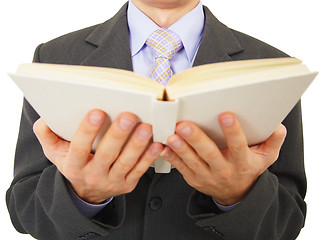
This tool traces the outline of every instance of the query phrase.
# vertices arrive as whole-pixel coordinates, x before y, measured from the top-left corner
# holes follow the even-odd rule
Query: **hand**
[[[219,122],[226,139],[227,144],[227,148],[220,150],[214,142],[199,128],[194,123],[186,121],[180,122],[176,127],[175,134],[170,137],[167,141],[168,145],[160,155],[171,163],[183,176],[187,183],[199,191],[212,197],[218,203],[225,206],[232,205],[243,200],[248,193],[259,176],[272,164],[277,160],[280,149],[284,141],[286,134],[286,128],[281,124],[265,143],[248,148],[246,137],[237,119],[234,114],[228,112],[219,115]]]
[[[100,203],[111,197],[130,192],[134,189],[140,178],[147,170],[159,155],[163,148],[162,144],[158,143],[149,144],[152,136],[152,129],[150,125],[141,122],[136,128],[137,120],[136,116],[130,113],[124,113],[120,114],[110,127],[100,142],[96,150],[95,155],[91,153],[92,144],[96,137],[104,122],[105,114],[101,111],[92,109],[82,121],[71,142],[64,141],[52,132],[42,119],[37,120],[34,125],[34,131],[40,142],[46,156],[70,182],[77,195],[85,201],[95,204]]]

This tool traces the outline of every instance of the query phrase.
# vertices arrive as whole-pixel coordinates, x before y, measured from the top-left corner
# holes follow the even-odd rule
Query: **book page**
[[[174,99],[179,95],[186,93],[192,93],[207,89],[213,89],[233,86],[243,84],[249,84],[255,82],[255,81],[260,82],[279,76],[285,76],[309,72],[308,68],[302,64],[300,60],[293,58],[283,58],[279,59],[271,59],[251,60],[232,62],[216,63],[193,68],[183,72],[173,78],[167,88],[167,95],[169,99]]]
[[[168,85],[171,86],[186,84],[185,85],[196,82],[204,81],[214,77],[215,76],[219,76],[219,79],[223,74],[228,75],[235,75],[240,72],[244,72],[256,70],[256,69],[273,68],[284,65],[301,64],[301,60],[295,58],[287,57],[285,58],[257,59],[236,61],[223,62],[208,64],[191,68],[180,73],[175,75],[170,81]]]
[[[293,76],[310,72],[304,64],[294,64],[290,65],[286,65],[280,66],[273,68],[256,68],[251,71],[247,69],[236,70],[231,72],[220,72],[210,75],[206,79],[206,76],[196,76],[197,80],[203,79],[197,82],[189,81],[187,83],[183,81],[185,84],[178,82],[175,84],[167,87],[167,95],[169,99],[175,99],[179,96],[185,94],[193,94],[197,93],[201,91],[211,91],[217,89],[229,88],[241,85],[245,85],[258,83],[260,86],[263,82],[272,81],[280,77],[284,77]]]
[[[30,64],[21,64],[18,69],[16,73],[31,76],[44,77],[53,79],[64,82],[67,81],[78,83],[93,85],[98,85],[122,88],[123,89],[129,89],[146,92],[154,93],[158,95],[158,99],[163,99],[164,87],[148,78],[135,73],[130,71],[110,68],[96,67],[87,66],[65,65],[55,64],[33,63]]]

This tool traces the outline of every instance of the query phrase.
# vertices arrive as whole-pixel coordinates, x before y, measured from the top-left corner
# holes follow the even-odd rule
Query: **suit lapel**
[[[129,32],[127,20],[127,10],[128,4],[126,3],[113,18],[100,25],[87,37],[86,41],[90,44],[97,46],[97,48],[80,64],[82,65],[107,67],[123,69],[133,71],[129,42]],[[207,7],[204,6],[205,18],[205,24],[204,31],[200,46],[196,57],[193,66],[226,61],[232,61],[230,55],[243,51],[242,47],[230,29],[219,21],[210,11]]]
[[[132,71],[132,63],[129,42],[129,33],[127,19],[127,10],[128,4],[126,3],[119,11],[116,15],[109,20],[102,24],[97,27],[86,39],[87,42],[98,47],[81,63],[81,65],[106,67],[123,69]]]
[[[216,18],[210,11],[207,7],[204,6],[205,18],[205,24],[204,31],[200,46],[196,57],[193,66],[195,66],[212,63],[219,62],[228,61],[232,61],[230,55],[243,51],[242,47],[230,29],[219,21]]]

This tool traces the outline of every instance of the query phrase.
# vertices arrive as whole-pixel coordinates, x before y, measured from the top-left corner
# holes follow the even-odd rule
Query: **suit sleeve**
[[[220,239],[233,240],[250,240],[254,239],[261,240],[271,240],[276,239],[291,240],[296,238],[304,224],[306,211],[306,204],[304,200],[306,191],[306,178],[304,169],[303,150],[302,122],[301,117],[301,104],[299,102],[285,119],[283,123],[286,127],[288,133],[277,161],[259,177],[254,187],[245,199],[231,211],[224,213],[217,213],[210,206],[209,199],[202,194],[195,191],[191,197],[188,206],[188,214],[195,222],[199,226],[215,235]]]
[[[20,128],[16,149],[14,171],[14,178],[10,187],[7,192],[6,197],[7,205],[13,225],[20,233],[28,233],[38,239],[44,239],[48,240],[53,239],[81,239],[90,233],[105,236],[109,234],[107,229],[118,226],[122,221],[122,214],[115,213],[124,211],[116,206],[125,206],[121,202],[125,200],[121,197],[114,199],[103,211],[113,217],[105,223],[105,227],[99,226],[98,221],[94,219],[88,219],[78,211],[71,198],[65,183],[65,179],[57,169],[44,155],[41,146],[38,141],[32,130],[34,122],[40,117],[31,106],[25,98],[24,100]],[[36,50],[34,58],[34,62],[40,62],[39,55],[41,44]]]

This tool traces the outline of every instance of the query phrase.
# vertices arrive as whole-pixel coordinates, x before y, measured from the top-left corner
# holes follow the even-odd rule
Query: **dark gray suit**
[[[7,203],[13,224],[18,231],[30,234],[39,239],[65,239],[69,240],[110,239],[136,239],[159,240],[171,239],[178,240],[202,239],[252,240],[295,239],[304,223],[306,207],[304,200],[306,189],[306,180],[303,163],[302,129],[300,103],[296,106],[284,121],[288,134],[277,162],[261,175],[250,193],[240,205],[230,212],[223,213],[215,206],[210,197],[200,193],[188,186],[176,169],[169,174],[157,174],[151,169],[143,176],[135,190],[131,193],[116,197],[108,206],[92,219],[88,219],[81,215],[71,201],[62,175],[44,156],[41,147],[32,131],[33,122],[39,117],[26,100],[24,103],[19,136],[16,153],[14,179],[7,193]],[[36,51],[34,60],[38,62],[102,66],[132,70],[126,13],[126,4],[113,18],[102,24],[71,33],[39,46]],[[194,65],[198,65],[223,61],[258,58],[283,57],[287,55],[260,41],[228,28],[217,20],[208,9],[204,7],[206,18],[204,33]]]

